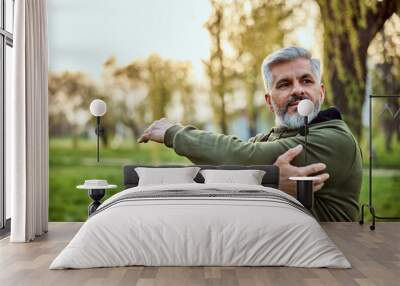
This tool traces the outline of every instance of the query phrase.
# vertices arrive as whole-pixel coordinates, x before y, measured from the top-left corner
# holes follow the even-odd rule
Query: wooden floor
[[[391,223],[378,223],[375,231],[370,231],[367,225],[361,226],[356,223],[324,223],[323,227],[349,260],[354,268],[348,270],[338,269],[314,269],[279,267],[130,267],[75,270],[48,270],[49,264],[79,229],[82,223],[50,223],[48,234],[31,243],[23,244],[9,243],[9,238],[0,240],[0,286],[35,285],[70,286],[93,285],[165,285],[169,286],[192,285],[290,285],[400,285],[400,223]]]

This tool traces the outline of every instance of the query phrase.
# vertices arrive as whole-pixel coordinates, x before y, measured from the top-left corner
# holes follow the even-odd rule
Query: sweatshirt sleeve
[[[207,131],[199,130],[192,126],[188,126],[174,125],[167,130],[164,139],[165,145],[174,149],[177,154],[186,157],[195,164],[210,164],[214,165],[223,164],[254,165],[259,164],[264,165],[273,164],[279,156],[291,148],[293,148],[300,144],[304,146],[305,140],[304,136],[298,135],[292,137],[282,138],[278,140],[265,142],[247,142],[240,139],[235,136],[219,134]],[[314,163],[324,163],[328,166],[326,171],[330,174],[330,181],[334,180],[339,183],[348,178],[347,173],[351,168],[355,150],[354,140],[349,133],[337,128],[334,126],[313,126],[310,130],[307,147],[307,164],[305,164],[305,151],[295,157],[291,164],[295,166],[302,166]]]
[[[271,142],[247,142],[240,139],[235,136],[219,134],[196,129],[194,126],[184,126],[174,125],[167,130],[164,139],[164,144],[169,147],[173,148],[177,154],[186,157],[195,164],[209,164],[213,165],[222,164],[235,164],[246,165],[261,164],[265,165],[274,163],[278,156],[285,152],[290,148],[297,146],[301,142],[294,138],[291,140],[282,140]]]

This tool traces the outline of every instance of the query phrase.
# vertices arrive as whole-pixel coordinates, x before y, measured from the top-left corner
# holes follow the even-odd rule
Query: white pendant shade
[[[312,101],[307,99],[303,99],[305,100],[301,100],[297,107],[298,113],[302,116],[307,116],[311,114],[314,110],[314,105]]]
[[[96,99],[92,101],[90,105],[90,111],[92,115],[97,116],[102,116],[106,113],[107,109],[107,105],[106,104],[103,100],[97,99]]]

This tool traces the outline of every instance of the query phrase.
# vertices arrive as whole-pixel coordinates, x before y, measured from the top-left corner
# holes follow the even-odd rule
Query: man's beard
[[[299,96],[295,96],[290,98],[290,100],[286,103],[284,107],[278,108],[275,104],[273,100],[271,100],[275,115],[275,123],[277,127],[287,127],[291,129],[297,129],[304,126],[304,117],[300,115],[297,111],[293,114],[288,114],[288,109],[290,106],[290,104],[298,100],[306,99],[306,97]],[[321,103],[319,99],[318,102],[314,104],[314,110],[308,117],[308,122],[311,122],[318,114],[321,107]]]

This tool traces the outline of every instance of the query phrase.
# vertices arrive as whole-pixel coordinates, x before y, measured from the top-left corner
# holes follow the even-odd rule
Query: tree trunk
[[[211,3],[213,8],[213,12],[210,18],[206,24],[206,26],[209,32],[212,44],[209,62],[207,65],[212,95],[212,96],[216,95],[218,98],[214,105],[216,114],[215,115],[216,118],[222,133],[226,134],[228,130],[227,126],[226,117],[225,95],[227,94],[228,87],[227,68],[225,65],[225,58],[224,51],[222,47],[222,40],[224,25],[224,5],[222,1],[212,0]]]
[[[225,73],[226,73],[224,61],[224,55],[221,44],[221,28],[223,16],[222,9],[218,15],[218,26],[217,26],[219,30],[217,39],[217,48],[216,57],[218,61],[219,68],[218,73],[218,84],[217,88],[220,99],[220,124],[221,130],[223,134],[227,134],[227,130],[226,115],[225,98],[226,88],[226,78]]]
[[[137,124],[131,120],[129,126],[132,132],[134,139],[133,141],[135,148],[138,146],[138,142],[137,141],[141,135],[140,129],[139,128]]]
[[[72,136],[72,147],[75,151],[76,150],[79,148],[79,135],[74,133]]]
[[[259,71],[257,68],[256,70],[254,70],[252,75],[249,75],[251,78],[247,84],[246,89],[247,96],[246,97],[246,107],[246,111],[248,123],[248,128],[250,137],[254,137],[257,133],[257,112],[255,104],[255,96],[257,89],[257,80],[258,80],[257,76],[256,76]]]
[[[226,116],[225,99],[225,95],[224,93],[220,93],[219,95],[220,99],[220,109],[219,122],[221,130],[221,131],[223,134],[227,134],[228,130],[226,120]]]
[[[341,112],[345,121],[356,136],[360,139],[362,128],[362,109],[365,99],[366,65],[366,51],[360,50],[353,52],[350,46],[348,39],[340,35],[328,33],[325,37],[324,43],[325,59],[324,77],[327,89],[327,96],[328,102],[336,106]],[[353,62],[356,57],[362,64],[358,65],[359,70],[357,70],[357,65]],[[337,50],[346,51],[337,56],[335,54]],[[335,60],[329,60],[335,58]]]
[[[255,92],[253,92],[249,90],[247,93],[247,101],[246,112],[248,123],[248,128],[250,137],[254,137],[257,133],[257,115],[256,108],[254,102]]]
[[[257,133],[257,112],[256,114],[254,104],[251,110],[251,114],[250,112],[247,117],[248,117],[248,123],[249,135],[250,137],[254,137]]]
[[[321,0],[317,0],[321,13],[324,30],[324,82],[327,88],[327,98],[328,102],[337,106],[342,113],[345,120],[357,138],[361,139],[362,123],[362,109],[365,99],[365,89],[367,70],[366,64],[367,52],[370,43],[376,34],[383,26],[386,20],[396,11],[398,11],[400,6],[399,1],[385,0],[377,3],[375,8],[370,7],[362,1],[343,1],[339,6],[337,1]]]
[[[102,129],[104,130],[104,131],[101,137],[100,138],[101,141],[105,149],[106,148],[107,148],[109,144],[109,136],[107,128]]]

